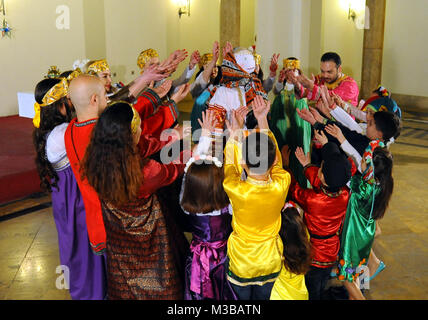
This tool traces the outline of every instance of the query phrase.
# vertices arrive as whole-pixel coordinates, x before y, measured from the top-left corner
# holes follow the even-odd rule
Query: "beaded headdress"
[[[283,62],[283,68],[288,69],[300,69],[300,60],[296,59],[297,60],[291,59],[284,59]]]
[[[151,58],[158,57],[160,57],[159,56],[156,50],[152,49],[148,49],[143,51],[142,51],[139,56],[137,62],[138,67],[142,70],[144,69],[144,68],[148,61],[149,62]]]
[[[61,73],[57,66],[51,66],[49,70],[48,71],[47,75],[45,77],[46,79],[59,78],[59,77]]]
[[[87,74],[97,74],[105,71],[109,71],[110,69],[106,59],[101,59],[103,60],[98,60],[91,64],[87,69]]]

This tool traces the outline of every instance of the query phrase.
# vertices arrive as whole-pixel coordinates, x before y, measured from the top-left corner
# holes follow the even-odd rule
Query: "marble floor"
[[[374,250],[379,258],[385,262],[387,268],[370,283],[370,290],[366,291],[366,298],[377,300],[426,300],[428,296],[428,218],[428,197],[428,122],[413,121],[421,118],[417,115],[407,114],[402,136],[391,148],[395,160],[394,169],[395,189],[388,211],[380,222],[382,233],[375,241]],[[66,300],[71,298],[66,290],[56,288],[56,283],[59,276],[56,272],[59,262],[56,230],[51,208],[42,206],[39,210],[21,215],[10,216],[13,218],[0,220],[0,300]],[[28,205],[28,201],[23,205],[18,202],[13,204],[18,211]],[[0,211],[11,210],[10,207],[0,207]],[[47,202],[45,197],[39,202]]]

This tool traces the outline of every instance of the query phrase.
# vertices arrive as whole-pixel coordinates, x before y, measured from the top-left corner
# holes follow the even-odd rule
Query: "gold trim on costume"
[[[248,176],[247,178],[247,182],[254,185],[268,185],[272,183],[272,180],[270,175],[268,180],[257,180]]]
[[[33,123],[36,128],[39,128],[40,124],[40,116],[41,108],[52,104],[56,102],[62,98],[67,96],[68,92],[68,83],[67,79],[63,78],[62,77],[61,81],[51,88],[45,95],[42,100],[42,104],[35,103],[34,106],[35,111],[35,115],[33,119]]]
[[[300,69],[300,60],[284,59],[283,62],[283,68],[288,69]]]
[[[254,60],[255,58],[256,65],[261,65],[261,55],[260,55],[256,53],[252,54],[254,55]]]
[[[137,62],[138,67],[142,70],[144,69],[144,68],[148,61],[149,62],[151,58],[158,57],[160,57],[159,56],[156,50],[152,49],[148,49],[143,51],[142,51],[138,57]]]
[[[341,82],[346,80],[348,77],[347,75],[343,75],[343,76],[339,78],[334,82],[330,84],[326,82],[323,84],[328,88],[326,89],[333,90],[339,86]]]
[[[240,282],[228,275],[227,276],[227,280],[236,285],[241,286],[257,285],[261,286],[267,283],[274,282],[275,282],[279,275],[277,277],[270,279],[262,281],[256,281],[244,282]]]
[[[109,71],[110,69],[106,59],[101,59],[103,60],[98,60],[91,64],[87,69],[87,74],[93,73],[96,74],[101,73],[105,71]]]

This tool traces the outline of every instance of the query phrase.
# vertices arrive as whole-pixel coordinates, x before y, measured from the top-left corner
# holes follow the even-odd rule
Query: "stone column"
[[[221,0],[220,7],[220,46],[222,49],[227,41],[231,42],[234,48],[240,46],[240,18],[241,4],[241,0]]]
[[[362,71],[360,98],[367,99],[376,87],[381,84],[382,76],[382,62],[383,54],[384,32],[385,18],[386,0],[366,0],[366,5],[369,9],[370,19],[369,29],[365,29],[364,34],[363,54]]]

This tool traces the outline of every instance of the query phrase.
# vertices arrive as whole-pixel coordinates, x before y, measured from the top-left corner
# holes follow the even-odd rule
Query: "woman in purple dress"
[[[189,300],[201,300],[205,299],[222,300],[238,300],[226,277],[225,263],[227,256],[227,241],[231,231],[232,211],[228,197],[223,188],[224,175],[222,161],[209,155],[209,150],[212,145],[210,133],[215,127],[215,113],[208,111],[202,114],[202,121],[198,120],[202,128],[202,132],[196,153],[188,162],[185,169],[180,196],[180,204],[188,219],[188,224],[192,233],[192,239],[190,248],[191,254],[187,257],[185,275],[185,292],[184,299]]]
[[[36,150],[36,162],[41,181],[41,187],[52,194],[52,209],[58,235],[60,263],[64,267],[68,268],[69,274],[66,284],[73,300],[101,300],[105,298],[106,292],[106,272],[105,257],[96,255],[91,251],[86,226],[86,215],[82,198],[65,150],[64,134],[69,122],[72,118],[71,105],[66,97],[68,92],[68,82],[64,79],[45,79],[38,83],[35,90],[35,108],[36,114],[33,120],[35,127],[33,134],[33,140]]]

